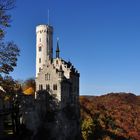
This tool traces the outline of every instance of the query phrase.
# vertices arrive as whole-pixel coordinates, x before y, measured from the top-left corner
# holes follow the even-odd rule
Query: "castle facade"
[[[80,75],[76,69],[74,67],[71,62],[68,62],[61,58],[60,55],[59,43],[57,39],[56,54],[55,59],[53,56],[53,27],[49,25],[40,25],[36,27],[36,91],[43,90],[47,90],[49,93],[57,98],[61,105],[61,107],[65,107],[68,104],[77,104],[79,100],[79,79]]]

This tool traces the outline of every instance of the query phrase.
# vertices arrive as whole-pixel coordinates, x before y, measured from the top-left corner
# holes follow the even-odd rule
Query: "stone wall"
[[[37,100],[35,100],[34,105],[30,106],[27,110],[25,116],[26,119],[25,124],[28,130],[32,131],[32,139],[35,140],[43,140],[45,139],[50,140],[54,139],[55,140],[80,140],[81,136],[80,131],[80,120],[79,115],[77,115],[75,106],[73,106],[69,105],[62,109],[63,108],[60,108],[58,100],[57,100],[53,97],[49,95],[46,91],[43,91],[38,94]]]

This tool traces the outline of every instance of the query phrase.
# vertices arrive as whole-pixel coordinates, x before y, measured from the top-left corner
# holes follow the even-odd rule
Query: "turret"
[[[38,74],[42,69],[43,67],[43,65],[47,63],[53,59],[53,27],[49,25],[38,25],[36,28],[36,78]]]
[[[59,57],[60,52],[58,39],[57,38],[57,43],[56,54],[56,58],[60,58]]]

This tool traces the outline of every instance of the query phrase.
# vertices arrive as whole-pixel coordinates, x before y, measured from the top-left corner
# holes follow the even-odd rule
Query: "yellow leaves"
[[[4,101],[7,101],[11,98],[9,96],[5,96],[4,99]]]
[[[30,78],[28,79],[24,82],[22,86],[22,90],[25,95],[30,95],[34,94],[35,90],[35,82],[34,78]]]
[[[89,135],[92,135],[94,129],[94,125],[93,120],[92,118],[88,118],[84,120],[83,120],[81,128],[82,130],[82,135],[84,140],[89,140],[87,139],[91,136]]]
[[[34,94],[34,89],[31,87],[28,88],[22,92],[26,95],[30,95]]]

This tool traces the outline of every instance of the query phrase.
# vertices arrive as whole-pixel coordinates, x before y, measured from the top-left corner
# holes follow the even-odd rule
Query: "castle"
[[[60,54],[59,43],[57,39],[56,53],[56,57],[54,59],[53,54],[53,27],[49,25],[38,25],[36,28],[36,84],[36,88],[34,109],[28,114],[34,114],[29,116],[26,123],[28,127],[29,128],[35,132],[35,130],[38,134],[38,127],[43,128],[44,134],[45,132],[47,139],[68,140],[81,140],[80,117],[79,94],[79,79],[80,75],[76,69],[74,67],[71,62],[68,62],[64,60],[60,57]],[[51,107],[50,108],[48,113],[47,111],[47,105],[45,104],[49,104],[49,100],[47,100],[46,95],[49,95],[48,94],[53,97],[53,100],[55,97],[55,101],[52,105],[50,102]],[[49,113],[51,109],[54,115],[49,115]],[[54,109],[56,104],[56,109]],[[47,136],[49,133],[51,135]],[[46,118],[50,118],[49,120]],[[31,110],[33,109],[28,109]],[[34,129],[37,128],[36,130]]]
[[[80,75],[74,67],[71,62],[67,62],[60,57],[59,41],[57,41],[56,53],[56,57],[53,59],[53,27],[49,25],[40,25],[36,27],[36,80],[35,78],[36,84],[36,88],[35,99],[33,94],[28,96],[21,93],[14,97],[14,103],[10,105],[15,111],[15,113],[11,112],[9,113],[7,118],[12,116],[12,122],[14,125],[12,132],[16,132],[20,134],[25,137],[19,139],[25,140],[29,139],[36,140],[45,140],[43,139],[52,140],[81,140],[80,117],[79,94],[79,79]],[[4,128],[4,117],[2,115],[0,123],[0,129],[3,134]],[[7,104],[0,104],[0,109]],[[3,90],[0,86],[1,92]]]
[[[71,62],[67,62],[61,58],[59,52],[60,54],[59,43],[57,39],[56,56],[57,57],[53,58],[53,27],[49,25],[38,25],[36,28],[36,91],[42,90],[46,90],[52,95],[56,97],[60,103],[60,104],[62,108],[66,106],[68,104],[77,104],[79,100],[79,78],[80,74],[78,72],[74,67]]]

